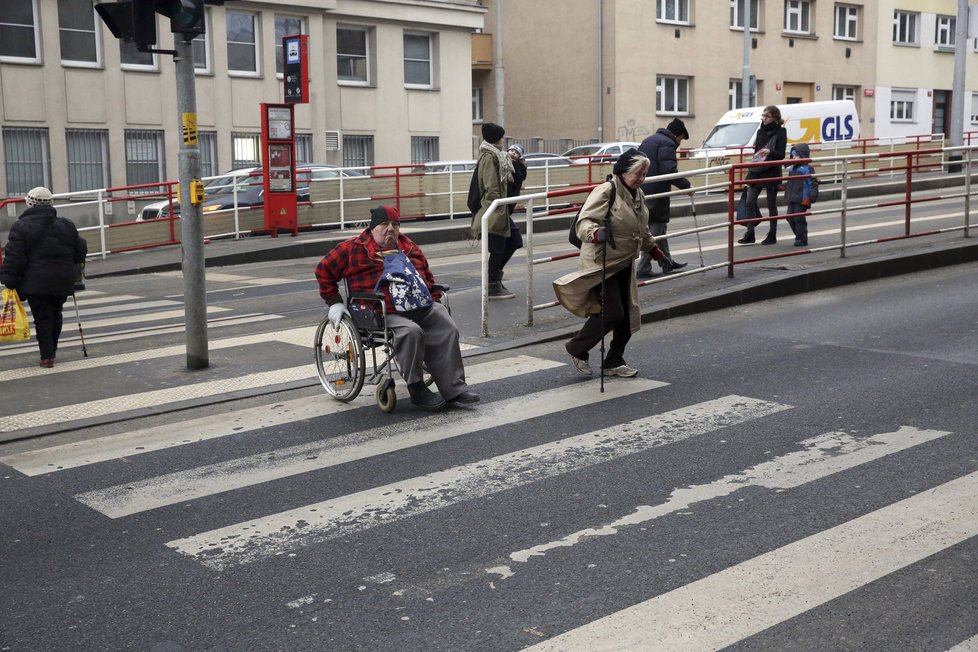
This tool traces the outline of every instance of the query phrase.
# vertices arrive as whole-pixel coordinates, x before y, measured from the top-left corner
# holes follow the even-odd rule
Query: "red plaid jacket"
[[[351,292],[372,292],[383,270],[383,254],[368,228],[357,236],[341,243],[329,252],[317,265],[315,273],[323,300],[330,305],[342,301],[339,291],[339,282],[346,277]],[[404,234],[398,234],[398,248],[406,254],[430,288],[435,282],[427,260],[418,246]],[[394,308],[385,285],[381,287],[386,296],[387,310],[393,312]]]

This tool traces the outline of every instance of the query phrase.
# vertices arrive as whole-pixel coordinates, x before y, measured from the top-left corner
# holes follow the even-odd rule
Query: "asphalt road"
[[[368,390],[347,408],[311,389],[270,403],[255,398],[103,429],[104,438],[56,449],[48,438],[1,448],[3,503],[0,650],[398,650],[637,649],[946,649],[978,643],[978,444],[975,437],[975,370],[978,363],[978,265],[959,266],[653,324],[634,336],[625,357],[641,371],[637,379],[610,379],[601,395],[597,379],[577,376],[558,341],[479,357],[467,369],[484,402],[433,416],[400,406],[393,418],[377,411]],[[285,344],[266,354],[292,355]]]

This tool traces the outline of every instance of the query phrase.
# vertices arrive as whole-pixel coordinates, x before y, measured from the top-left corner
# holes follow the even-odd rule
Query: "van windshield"
[[[753,144],[750,142],[760,123],[749,122],[751,123],[737,123],[721,125],[716,125],[703,143],[702,148],[726,148],[746,146]]]

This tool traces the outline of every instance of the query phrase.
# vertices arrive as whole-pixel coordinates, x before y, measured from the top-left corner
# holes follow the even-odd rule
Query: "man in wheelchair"
[[[410,238],[400,233],[400,214],[393,206],[379,206],[371,210],[370,226],[359,235],[340,243],[321,260],[315,270],[321,296],[329,306],[329,318],[335,329],[349,312],[339,291],[339,282],[345,278],[350,292],[374,292],[383,294],[386,307],[386,325],[393,335],[395,355],[400,370],[405,379],[412,404],[425,410],[440,410],[448,403],[469,404],[479,402],[479,396],[466,385],[457,327],[446,307],[439,302],[440,292],[432,290],[434,278],[424,254]],[[424,366],[430,373],[440,393],[432,392],[423,381]]]

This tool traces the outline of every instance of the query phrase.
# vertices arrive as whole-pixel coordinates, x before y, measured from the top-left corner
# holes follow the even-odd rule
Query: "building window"
[[[836,4],[835,9],[834,32],[834,38],[844,40],[858,40],[858,16],[859,8],[855,6],[850,5]]]
[[[48,130],[41,128],[2,128],[6,174],[7,195],[25,195],[32,188],[38,186],[50,187],[50,160]]]
[[[107,188],[110,180],[108,154],[108,130],[80,129],[67,129],[66,134],[69,191],[74,192]]]
[[[971,93],[970,114],[970,120],[971,124],[978,124],[978,93]]]
[[[404,82],[407,87],[431,88],[433,76],[432,71],[432,39],[431,35],[405,33],[403,37],[404,63]]]
[[[259,76],[259,64],[257,30],[257,22],[255,14],[228,11],[226,15],[227,37],[228,69],[229,73],[240,75]]]
[[[800,34],[811,34],[811,4],[810,0],[785,0],[785,19],[784,28],[785,32]]]
[[[0,5],[0,61],[31,63],[40,63],[38,22],[37,11],[37,0],[4,0]]]
[[[309,164],[313,162],[313,136],[310,134],[295,134],[295,149],[296,165]]]
[[[120,41],[120,57],[122,70],[132,70],[155,71],[157,68],[157,59],[154,53],[138,51],[136,44],[132,42]]]
[[[472,87],[472,122],[482,122],[484,119],[483,104],[483,88],[479,87]]]
[[[200,154],[201,177],[211,177],[219,174],[217,144],[217,136],[216,132],[204,132],[198,132],[198,139]]]
[[[343,27],[338,27],[336,31],[337,53],[337,79],[342,82],[353,83],[365,85],[369,83],[368,36],[367,29]]]
[[[656,113],[661,114],[688,114],[688,101],[689,79],[680,77],[671,77],[657,76],[656,81]]]
[[[77,65],[91,67],[98,66],[100,62],[95,13],[89,0],[58,0],[59,30],[59,35],[62,63],[68,65]]]
[[[208,38],[211,28],[211,14],[209,10],[205,10],[205,33],[197,35],[192,41],[192,45],[195,73],[202,74],[211,74],[210,42]]]
[[[956,16],[941,15],[937,15],[936,20],[935,43],[938,48],[943,49],[953,49],[955,45]]]
[[[900,45],[917,45],[919,41],[917,33],[920,13],[894,10],[893,31],[893,43]]]
[[[133,185],[158,183],[164,179],[165,171],[163,131],[151,130],[125,130],[126,167],[127,185]],[[158,188],[150,187],[132,190],[131,194],[149,193],[156,192]]]
[[[851,86],[835,85],[832,89],[832,100],[850,100],[855,101],[856,97],[857,87]]]
[[[658,21],[664,22],[685,24],[689,24],[689,0],[657,0],[657,10],[656,17]]]
[[[439,156],[438,137],[434,136],[411,136],[411,164],[421,164],[433,161],[438,160]]]
[[[743,29],[744,25],[744,0],[730,0],[730,27]],[[750,30],[755,31],[759,30],[759,8],[760,0],[752,0],[750,6]]]
[[[728,110],[750,106],[749,102],[745,105],[742,99],[742,95],[743,83],[741,78],[736,80],[730,80],[728,87]]]
[[[260,135],[256,134],[236,132],[231,132],[232,144],[232,169],[236,169],[260,166],[261,162],[260,157]]]
[[[275,42],[276,64],[276,74],[281,78],[284,68],[284,58],[282,40],[285,37],[306,34],[305,21],[303,17],[280,15],[275,15]]]
[[[914,110],[915,106],[916,92],[911,90],[893,90],[891,93],[890,106],[890,119],[895,122],[913,122],[915,115]]]
[[[343,135],[343,167],[361,167],[366,168],[374,165],[374,141],[373,136],[367,135]]]

